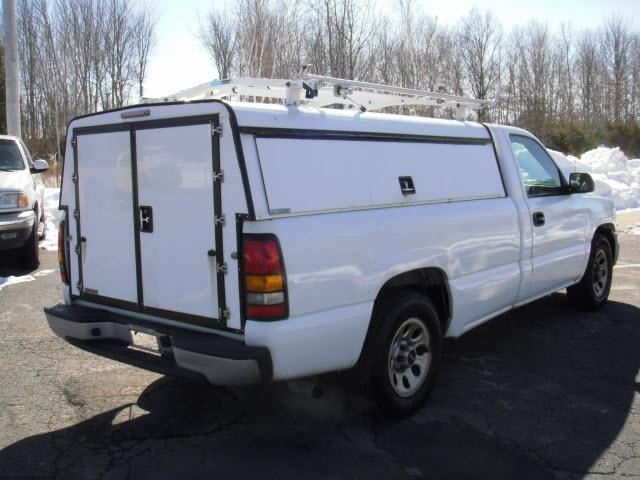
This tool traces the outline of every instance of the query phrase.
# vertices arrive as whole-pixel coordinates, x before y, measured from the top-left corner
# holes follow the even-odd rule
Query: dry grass
[[[41,175],[46,187],[60,187],[61,183],[61,178],[63,162],[61,161],[57,161],[49,160],[49,170]]]

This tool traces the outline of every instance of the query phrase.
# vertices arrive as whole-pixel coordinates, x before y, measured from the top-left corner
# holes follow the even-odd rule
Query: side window
[[[560,171],[549,155],[539,143],[528,137],[520,135],[510,135],[511,147],[519,168],[522,180],[529,196],[557,195],[562,193],[562,183]]]

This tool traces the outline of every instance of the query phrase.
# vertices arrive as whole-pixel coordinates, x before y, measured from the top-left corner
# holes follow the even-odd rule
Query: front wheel
[[[395,296],[374,315],[372,327],[365,349],[362,374],[366,390],[373,395],[376,402],[385,413],[394,418],[406,418],[420,408],[426,399],[431,388],[440,362],[443,342],[438,315],[430,301],[424,296],[414,292],[405,292]]]
[[[39,240],[43,240],[46,238],[47,228],[45,210],[43,206],[39,221],[38,222],[38,236]]]
[[[570,301],[577,308],[584,311],[595,311],[603,308],[607,302],[612,282],[613,266],[613,257],[611,247],[607,238],[600,234],[596,234],[593,239],[590,257],[586,270],[580,282],[566,289]]]
[[[39,256],[39,246],[37,226],[37,222],[35,222],[30,236],[27,241],[22,248],[22,260],[23,268],[28,269],[34,269],[38,268],[40,263]]]

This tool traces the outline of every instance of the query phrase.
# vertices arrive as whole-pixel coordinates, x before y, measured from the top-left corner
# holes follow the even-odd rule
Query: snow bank
[[[49,269],[43,269],[36,272],[32,275],[15,276],[3,277],[0,276],[0,291],[5,287],[10,285],[34,281],[39,277],[45,276],[55,272],[55,270]]]
[[[549,152],[557,163],[566,178],[574,171],[590,173],[595,181],[596,193],[611,199],[614,203],[617,210],[640,207],[640,159],[628,159],[619,148],[600,147],[585,153],[579,158],[551,150]]]
[[[63,215],[62,211],[58,210],[60,190],[59,188],[45,188],[44,200],[45,208],[45,219],[47,227],[46,238],[40,242],[40,247],[49,251],[57,251],[57,245],[58,227]]]
[[[18,276],[0,277],[0,291],[5,287],[14,284],[22,283],[36,280],[35,276],[29,275],[22,276]]]

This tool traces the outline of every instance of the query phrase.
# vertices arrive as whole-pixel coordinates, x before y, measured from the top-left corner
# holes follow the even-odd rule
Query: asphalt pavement
[[[35,272],[24,272],[1,265],[9,259],[0,255],[0,276],[31,274],[33,280],[0,288],[0,478],[118,479],[123,478],[185,479],[194,478],[563,478],[640,476],[640,236],[621,235],[622,253],[615,271],[610,303],[600,313],[578,313],[570,307],[562,291],[492,320],[455,341],[447,341],[441,372],[428,402],[411,420],[389,421],[361,396],[351,373],[327,375],[315,380],[325,393],[318,399],[309,394],[311,383],[281,383],[249,388],[227,389],[187,383],[130,367],[75,349],[49,331],[42,308],[62,301],[55,253],[43,252],[43,265]]]

